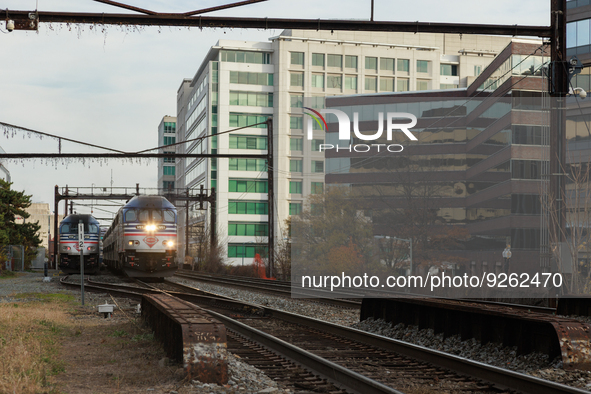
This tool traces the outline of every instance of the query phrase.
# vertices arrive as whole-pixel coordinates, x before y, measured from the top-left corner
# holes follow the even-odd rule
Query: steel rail
[[[500,368],[428,348],[350,328],[291,313],[270,308],[264,307],[265,314],[291,323],[303,325],[349,339],[353,341],[361,342],[378,348],[436,365],[442,368],[489,382],[502,389],[512,389],[527,393],[544,394],[562,394],[566,393],[577,394],[590,393],[587,391],[545,380],[528,375]]]
[[[226,327],[251,340],[254,341],[296,363],[301,365],[333,383],[337,386],[353,393],[368,394],[388,393],[393,394],[403,394],[403,393],[351,370],[313,354],[289,343],[223,315],[212,311],[208,311],[213,317],[221,321]]]
[[[213,16],[190,17],[183,14],[169,14],[149,15],[127,14],[60,12],[10,10],[6,9],[5,13],[6,17],[18,21],[29,22],[31,14],[38,19],[39,23],[63,23],[78,24],[160,26],[177,26],[207,28],[239,28],[262,29],[286,29],[368,31],[390,32],[427,33],[469,34],[479,34],[517,36],[530,36],[548,38],[552,37],[552,30],[550,26],[531,26],[480,24],[446,23],[388,21],[317,19],[259,18]]]

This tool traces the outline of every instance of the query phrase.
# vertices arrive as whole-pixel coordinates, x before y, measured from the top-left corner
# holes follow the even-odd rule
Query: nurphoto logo
[[[321,130],[327,131],[328,129],[326,120],[322,114],[333,114],[337,117],[339,128],[339,140],[351,141],[351,122],[348,115],[342,111],[334,109],[325,109],[315,110],[308,107],[304,107],[305,111],[304,114],[308,115],[305,128],[308,140],[313,139],[313,121],[317,123]],[[391,142],[393,131],[402,131],[411,141],[417,141],[417,139],[409,130],[417,124],[417,119],[415,115],[409,113],[395,112],[388,112],[386,115],[386,139]],[[331,144],[319,144],[319,151],[325,151],[334,148],[337,152],[342,150],[360,152],[369,152],[374,146],[379,153],[381,148],[385,147],[387,151],[395,153],[403,151],[403,146],[399,144],[355,144],[347,146],[342,146]],[[384,113],[378,112],[378,130],[373,134],[362,134],[359,130],[359,117],[358,112],[354,112],[353,117],[353,132],[356,138],[365,141],[375,141],[382,137],[384,129]],[[401,119],[410,119],[410,122],[404,123],[394,123]]]

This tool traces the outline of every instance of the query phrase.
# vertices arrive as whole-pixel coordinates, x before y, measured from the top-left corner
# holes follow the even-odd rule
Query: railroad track
[[[309,387],[325,390],[333,385],[349,392],[368,393],[398,393],[414,387],[424,387],[444,390],[453,389],[454,393],[473,392],[496,393],[511,390],[538,394],[553,393],[589,393],[582,390],[468,360],[463,358],[337,325],[265,307],[195,294],[176,293],[180,296],[207,308],[210,303],[216,305],[217,312],[209,308],[209,313],[224,324],[231,333],[230,347],[237,351],[235,343],[250,343],[243,352],[251,352],[254,348],[258,355],[252,362],[262,370],[269,369],[271,374],[278,374],[277,365],[286,365],[283,369],[299,381],[300,387],[293,381],[283,382],[295,390],[315,391]],[[133,295],[137,294],[125,286],[117,290],[119,295],[129,292]],[[304,367],[309,372],[299,371],[293,362]],[[249,315],[233,313],[237,310],[250,311]],[[102,291],[106,288],[94,285]],[[155,292],[162,290],[144,289]],[[273,356],[269,351],[279,354]],[[302,388],[301,384],[311,386]],[[220,313],[226,307],[226,312]],[[251,359],[242,359],[247,362]]]
[[[216,284],[233,286],[248,290],[254,290],[291,298],[295,291],[292,287],[292,283],[287,281],[268,280],[257,278],[249,278],[231,275],[216,275],[191,271],[178,271],[174,276],[185,278],[199,280]],[[500,302],[476,299],[466,299],[459,301],[483,305],[497,305],[505,307],[509,307],[516,310],[528,311],[547,314],[556,314],[556,308],[552,308]],[[352,289],[344,293],[339,294],[344,297],[357,298],[360,300],[342,299],[336,299],[332,302],[332,297],[328,298],[320,298],[319,301],[325,303],[332,303],[337,306],[346,307],[357,308],[361,307],[361,299],[367,296],[366,292],[356,291]],[[388,292],[386,298],[400,297],[405,298],[425,298],[425,295],[421,295],[409,293],[402,293]],[[317,295],[335,296],[340,293],[331,293],[316,291]],[[380,296],[382,292],[376,291],[376,296]]]
[[[255,278],[235,277],[217,276],[177,271],[176,277],[197,280],[220,285],[231,286],[245,290],[261,292],[277,296],[291,298],[296,294],[292,289],[290,282],[279,282],[272,280],[263,280]],[[307,295],[301,294],[300,298],[304,298],[322,303],[344,308],[360,309],[361,305],[361,301],[347,298],[359,298],[359,293],[353,294],[324,292],[316,294],[315,298],[307,298]],[[343,298],[335,298],[337,297],[345,297]]]

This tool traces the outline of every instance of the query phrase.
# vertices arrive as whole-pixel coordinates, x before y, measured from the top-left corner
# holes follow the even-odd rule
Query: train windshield
[[[142,222],[154,222],[158,223],[162,222],[175,223],[175,214],[173,210],[146,209],[142,209],[138,210],[130,210],[126,211],[125,216],[125,222],[133,222],[137,221]]]
[[[65,223],[60,226],[60,234],[78,234],[78,224],[74,223]],[[84,226],[84,233],[87,234],[98,234],[99,232],[99,226],[95,224],[91,224],[85,223]]]

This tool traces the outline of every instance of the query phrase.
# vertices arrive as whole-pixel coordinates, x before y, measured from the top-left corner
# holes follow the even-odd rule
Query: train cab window
[[[137,221],[137,215],[135,210],[131,209],[131,210],[126,211],[125,216],[125,221],[128,222],[132,222]]]
[[[158,210],[152,210],[152,220],[156,222],[162,222],[162,211]]]
[[[174,223],[175,221],[175,215],[173,211],[169,210],[164,210],[164,220],[165,222]]]
[[[149,219],[149,210],[140,210],[139,215],[139,221],[142,222],[147,222]]]
[[[60,233],[63,234],[69,234],[71,230],[70,225],[69,223],[64,223],[66,224],[62,224],[60,228]],[[75,231],[77,234],[77,227]]]
[[[99,226],[98,226],[94,224],[89,224],[88,227],[88,233],[95,234],[97,234],[99,231]]]

